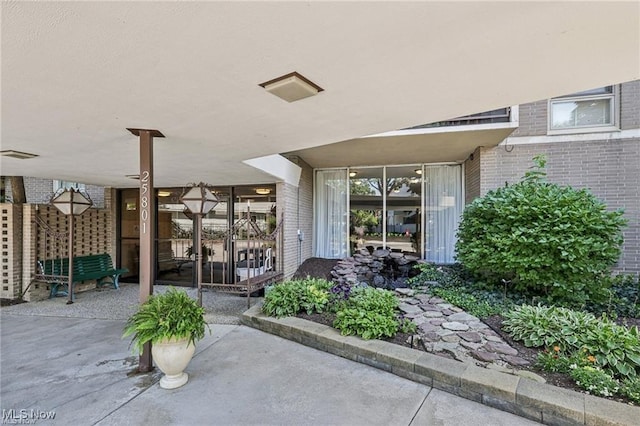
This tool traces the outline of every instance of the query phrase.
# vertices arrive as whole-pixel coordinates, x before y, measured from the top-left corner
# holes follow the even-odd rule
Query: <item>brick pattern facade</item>
[[[596,140],[571,141],[553,142],[556,137],[548,136],[543,143],[512,144],[480,149],[481,167],[479,171],[480,195],[484,195],[490,190],[519,180],[532,164],[533,156],[546,153],[548,181],[577,188],[587,188],[612,210],[623,209],[629,225],[624,230],[623,254],[617,266],[618,270],[626,272],[640,272],[640,138],[608,139],[605,132],[598,141],[598,133],[592,133],[590,138]],[[640,129],[640,80],[616,85],[620,130]],[[520,105],[520,117],[519,128],[509,138],[511,142],[517,142],[519,138],[547,135],[547,100]],[[476,177],[476,169],[467,160],[466,182],[472,182]]]
[[[15,285],[21,283],[22,265],[22,238],[21,234],[22,226],[22,216],[20,206],[7,203],[2,203],[0,206],[0,222],[2,255],[0,265],[2,277],[1,280],[0,297],[8,299],[14,299],[20,296],[22,289],[21,285]]]
[[[548,160],[547,167],[547,177],[550,182],[571,186],[575,188],[587,188],[611,210],[624,209],[628,225],[624,232],[623,254],[618,265],[619,271],[640,272],[640,139],[627,140],[511,145],[509,153],[501,146],[482,150],[481,194],[509,183],[517,182],[532,164],[532,158],[539,154],[546,154]]]
[[[630,82],[624,83],[620,85],[620,100],[619,104],[620,116],[620,130],[639,129],[640,127],[640,80]]]
[[[25,290],[24,300],[36,300],[48,296],[47,284],[32,281],[36,272],[36,263],[37,259],[63,258],[68,256],[68,219],[52,205],[41,205],[25,204],[21,206],[3,202],[0,206],[0,225],[2,229],[2,277],[1,298],[16,299]],[[74,229],[74,255],[109,253],[115,260],[115,248],[114,217],[108,209],[89,209],[83,214],[76,217]]]
[[[27,198],[27,203],[34,204],[48,204],[54,193],[54,180],[31,177],[24,177],[24,185]],[[85,190],[93,202],[93,208],[105,208],[105,188],[101,186],[90,185],[86,185]],[[5,178],[5,192],[8,199],[12,200],[12,190],[9,180]]]
[[[298,187],[283,182],[277,183],[277,209],[279,217],[284,213],[284,242],[283,255],[285,279],[291,277],[303,261],[312,256],[312,237],[313,199],[313,169],[298,157],[293,156],[288,159],[301,167],[302,171]],[[304,240],[300,241],[298,237],[298,229],[304,234]]]
[[[530,136],[547,135],[548,105],[547,99],[533,103],[523,104],[519,106],[519,119],[518,128],[513,132],[511,136]]]

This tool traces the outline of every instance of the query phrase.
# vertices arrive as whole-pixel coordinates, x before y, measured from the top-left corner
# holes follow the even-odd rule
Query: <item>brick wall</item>
[[[623,130],[640,128],[640,80],[620,84],[620,100],[619,104],[620,108],[620,129]]]
[[[284,211],[284,238],[283,257],[285,278],[289,278],[294,274],[301,262],[312,256],[313,182],[313,169],[306,163],[298,157],[293,156],[288,159],[301,167],[302,171],[298,187],[281,182],[277,184],[277,209],[279,218]],[[299,242],[298,235],[298,229],[304,234],[304,240]]]
[[[3,202],[0,206],[0,226],[2,230],[2,276],[1,297],[12,299],[19,297],[22,291],[31,285],[25,295],[25,300],[36,300],[48,296],[48,289],[45,283],[32,282],[36,269],[36,259],[60,258],[68,256],[67,238],[68,234],[68,219],[53,206],[26,204],[21,206]],[[109,253],[114,259],[115,253],[115,234],[113,230],[114,218],[110,211],[103,209],[90,209],[82,215],[76,217],[74,229],[74,255]]]
[[[22,211],[20,206],[7,203],[0,203],[1,254],[2,253],[0,264],[1,277],[0,298],[14,299],[20,296],[21,292],[22,258]]]
[[[48,204],[53,195],[53,180],[31,177],[24,177],[24,183],[27,200],[27,203],[34,204]],[[101,186],[90,185],[86,185],[85,190],[92,200],[94,208],[105,208],[105,188]],[[12,199],[12,193],[9,179],[5,179],[5,189],[8,199]]]
[[[488,190],[503,186],[507,182],[511,183],[518,181],[532,164],[532,158],[539,154],[546,154],[548,160],[547,167],[548,181],[577,188],[587,188],[611,210],[624,209],[626,218],[629,222],[624,234],[623,254],[618,264],[618,269],[622,271],[640,272],[640,138],[622,140],[580,141],[572,142],[511,145],[508,152],[503,146],[482,150],[481,192],[484,196]]]
[[[518,128],[510,136],[524,136],[547,135],[547,122],[548,100],[542,100],[536,102],[519,105],[519,119]]]

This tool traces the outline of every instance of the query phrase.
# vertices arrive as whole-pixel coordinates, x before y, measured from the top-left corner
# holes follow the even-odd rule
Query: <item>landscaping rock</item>
[[[446,322],[441,325],[443,328],[454,331],[466,331],[470,328],[469,327],[468,325],[453,321],[454,322]],[[450,316],[449,319],[451,318]]]
[[[496,361],[500,359],[500,356],[495,353],[491,352],[486,352],[488,351],[478,349],[478,350],[471,351],[471,355],[475,358],[481,361],[488,362],[492,362]]]
[[[489,342],[483,347],[488,351],[500,354],[509,355],[518,355],[518,351],[505,343]]]
[[[482,337],[479,333],[475,332],[462,332],[457,334],[463,339],[468,342],[478,343],[482,341]]]
[[[459,312],[461,313],[457,313],[450,315],[448,319],[451,321],[474,322],[478,322],[479,320],[478,318],[469,314],[464,312]]]

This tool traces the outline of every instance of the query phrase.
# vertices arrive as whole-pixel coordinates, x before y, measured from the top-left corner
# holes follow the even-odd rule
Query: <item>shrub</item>
[[[438,267],[434,264],[430,263],[419,263],[413,267],[420,272],[416,276],[408,279],[407,283],[411,286],[418,286],[423,284],[428,281],[437,281],[439,282],[443,280],[445,276],[445,274],[442,267]]]
[[[346,307],[338,311],[334,323],[334,327],[340,330],[343,335],[357,335],[365,339],[372,339],[384,337],[391,337],[396,334],[399,328],[399,323],[396,317],[396,309],[398,305],[398,299],[392,292],[369,287],[354,289]]]
[[[635,403],[640,404],[640,377],[636,377],[634,378],[630,378],[626,379],[622,382],[620,391],[619,393],[625,396]]]
[[[501,305],[491,303],[485,300],[481,300],[472,294],[463,291],[460,289],[437,287],[430,290],[433,294],[466,311],[466,312],[479,318],[486,318],[493,315],[502,313],[503,309]]]
[[[308,278],[304,280],[297,280],[287,281],[274,286],[270,290],[265,296],[262,311],[267,315],[276,317],[293,316],[304,310],[309,314],[316,312],[323,312],[326,308],[329,301],[329,290],[332,284],[325,280],[313,278]]]
[[[511,282],[515,290],[534,296],[543,296],[553,302],[579,305],[590,300],[602,300],[605,295],[604,289],[592,284],[603,276],[608,275],[611,267],[617,260],[620,254],[622,239],[621,229],[625,224],[621,211],[608,212],[606,206],[585,189],[579,190],[546,182],[544,170],[545,161],[543,157],[536,157],[537,169],[529,172],[516,184],[488,192],[485,196],[478,198],[465,208],[458,231],[456,247],[457,259],[477,277],[486,278],[496,284],[504,280]]]
[[[613,378],[610,374],[598,368],[589,366],[585,366],[583,367],[577,367],[571,370],[570,375],[574,380],[576,384],[584,389],[589,393],[600,396],[609,397],[617,393],[620,388],[619,382]]]
[[[640,337],[637,327],[628,328],[623,326],[619,326],[604,317],[600,319],[589,313],[573,311],[565,308],[530,306],[523,305],[505,314],[503,327],[514,339],[522,341],[526,346],[533,347],[545,346],[550,347],[557,346],[562,350],[572,353],[578,351],[583,351],[587,357],[593,357],[594,363],[608,372],[619,377],[635,377],[640,371]]]
[[[607,313],[611,316],[637,318],[640,314],[640,279],[638,275],[628,274],[620,274],[610,277],[604,277],[601,282],[594,285],[600,285],[608,289],[606,300],[600,303],[593,303],[586,306],[588,310],[595,313]]]
[[[593,366],[596,361],[595,356],[589,355],[586,349],[578,350],[571,352],[565,352],[557,345],[538,354],[536,361],[536,365],[546,371],[564,373],[568,374],[573,368],[588,366]]]

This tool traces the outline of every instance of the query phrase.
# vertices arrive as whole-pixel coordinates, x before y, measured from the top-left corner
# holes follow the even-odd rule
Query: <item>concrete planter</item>
[[[165,374],[160,381],[160,386],[165,389],[172,389],[180,387],[187,383],[188,379],[188,374],[183,372],[193,357],[195,350],[195,344],[190,344],[188,338],[178,340],[170,339],[152,345],[152,357],[159,369]]]

